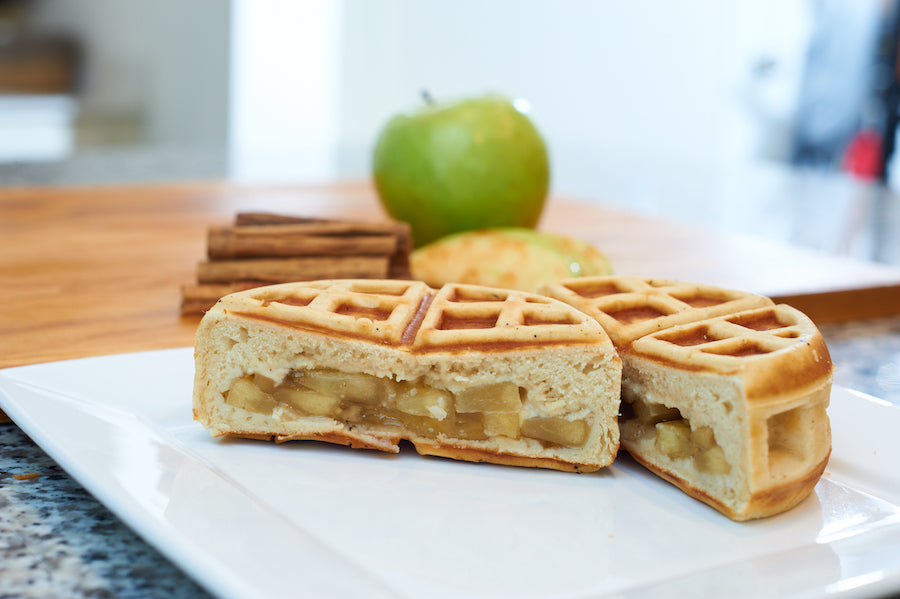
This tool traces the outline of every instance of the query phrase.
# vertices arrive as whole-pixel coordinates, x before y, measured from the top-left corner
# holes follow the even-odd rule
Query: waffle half
[[[830,427],[826,409],[829,403],[833,367],[824,340],[812,321],[793,307],[775,304],[766,297],[713,287],[665,280],[628,277],[601,277],[565,281],[544,287],[543,293],[563,300],[593,316],[608,331],[623,361],[622,413],[620,418],[621,444],[642,465],[733,519],[739,521],[770,516],[788,510],[808,496],[824,471],[831,449]]]
[[[194,417],[214,434],[280,441],[308,439],[397,453],[401,439],[409,440],[419,453],[472,461],[589,472],[610,464],[617,451],[621,361],[599,323],[562,302],[523,292],[464,285],[446,285],[437,291],[420,282],[389,280],[332,280],[275,285],[232,294],[221,299],[203,318],[197,331],[195,355]]]

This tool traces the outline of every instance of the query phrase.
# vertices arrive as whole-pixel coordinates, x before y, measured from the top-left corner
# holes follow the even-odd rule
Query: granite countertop
[[[0,424],[0,597],[69,597],[73,598],[132,597],[153,598],[204,597],[209,595],[158,552],[147,544],[85,490],[12,423]],[[900,317],[821,326],[837,368],[835,378],[837,384],[876,396],[900,406]],[[16,478],[36,472],[36,478]]]
[[[165,558],[147,544],[85,490],[12,423],[0,424],[0,597],[43,598],[47,597],[88,598],[200,598],[208,595]],[[37,478],[16,479],[15,477],[37,473]]]

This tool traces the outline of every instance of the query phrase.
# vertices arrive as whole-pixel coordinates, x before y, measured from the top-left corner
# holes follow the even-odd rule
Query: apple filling
[[[226,404],[271,417],[279,408],[297,416],[318,416],[331,418],[349,425],[364,425],[377,429],[394,431],[402,436],[403,431],[426,437],[442,436],[467,440],[484,440],[497,437],[534,439],[546,446],[581,447],[587,442],[590,427],[585,420],[569,420],[558,417],[524,417],[522,406],[525,391],[510,381],[474,386],[457,393],[425,385],[421,382],[399,381],[358,373],[346,373],[333,370],[308,371],[292,371],[279,383],[259,374],[249,375],[236,379],[225,395]]]
[[[678,410],[664,405],[647,401],[641,398],[635,398],[630,404],[632,414],[625,415],[626,419],[634,419],[639,423],[638,436],[654,435],[655,448],[672,459],[691,458],[698,471],[714,474],[727,474],[730,470],[730,466],[725,457],[724,451],[716,442],[713,430],[707,426],[693,428],[688,419],[683,418]]]

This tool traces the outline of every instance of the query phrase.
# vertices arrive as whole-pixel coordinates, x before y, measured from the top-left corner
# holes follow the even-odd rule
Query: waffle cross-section
[[[595,277],[563,281],[543,287],[541,292],[566,302],[593,316],[607,331],[623,361],[621,429],[622,446],[640,463],[689,494],[738,521],[766,517],[792,508],[811,492],[824,470],[830,454],[830,426],[827,413],[833,368],[825,341],[813,322],[799,310],[757,295],[700,284],[636,277]]]
[[[461,460],[584,472],[594,471],[611,463],[619,446],[618,412],[623,365],[608,336],[594,319],[559,301],[524,292],[453,284],[435,290],[420,281],[327,280],[283,284],[227,295],[206,313],[198,327],[195,346],[194,417],[215,435],[277,441],[314,440],[397,453],[403,440],[410,442],[418,453]]]

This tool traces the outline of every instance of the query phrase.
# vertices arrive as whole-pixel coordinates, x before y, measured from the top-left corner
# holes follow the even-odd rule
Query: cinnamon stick
[[[387,278],[389,269],[389,256],[315,256],[294,258],[259,258],[232,260],[216,260],[201,262],[197,269],[197,281],[202,284],[211,283],[229,283],[240,280],[272,283],[331,278]]]
[[[409,257],[412,247],[411,231],[407,223],[391,221],[375,222],[334,220],[249,212],[237,214],[234,225],[208,229],[207,251],[208,259],[198,264],[196,283],[182,286],[181,314],[185,315],[202,314],[224,295],[267,284],[329,278],[387,278],[412,279]]]
[[[328,219],[308,217],[304,217],[292,216],[268,213],[252,212],[236,213],[235,222],[236,226],[255,225],[270,225],[274,224],[328,222]]]
[[[410,255],[413,243],[410,225],[405,222],[396,222],[394,224],[396,231],[396,247],[394,253],[391,255],[388,276],[395,279],[412,279],[412,275],[410,261]]]
[[[396,233],[353,233],[327,234],[312,232],[327,229],[319,225],[293,224],[274,226],[257,225],[228,227],[214,227],[209,229],[207,245],[209,259],[221,259],[245,257],[306,256],[315,255],[391,255],[397,251],[398,239]]]
[[[235,220],[235,226],[279,226],[295,225],[308,234],[330,234],[334,235],[351,234],[392,234],[396,232],[398,222],[391,221],[369,221],[335,220],[299,217],[262,213],[239,213]]]

